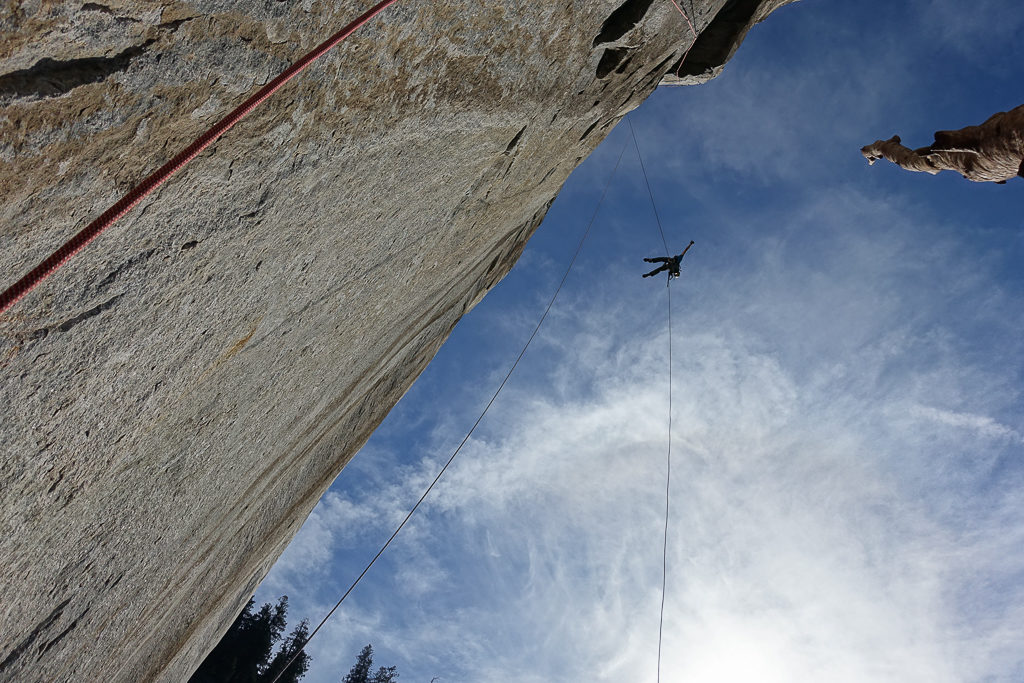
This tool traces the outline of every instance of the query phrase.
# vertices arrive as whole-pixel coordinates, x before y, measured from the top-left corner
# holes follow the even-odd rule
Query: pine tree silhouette
[[[284,639],[275,654],[274,648],[281,640],[286,627],[287,596],[283,596],[276,605],[264,604],[258,612],[253,612],[254,600],[250,600],[225,635],[192,676],[188,683],[270,683],[288,660],[297,652],[308,636],[308,625],[304,620]],[[308,669],[311,658],[303,650],[279,679],[277,683],[298,683]]]

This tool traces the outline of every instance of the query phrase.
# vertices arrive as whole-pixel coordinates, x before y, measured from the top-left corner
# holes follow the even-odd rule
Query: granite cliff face
[[[572,168],[675,67],[693,37],[669,0],[599,0],[589,3],[456,0],[439,4],[401,0],[257,111],[0,320],[0,444],[0,679],[24,681],[182,681],[217,640],[335,476],[430,360],[457,321],[510,269]],[[78,2],[33,0],[0,7],[0,265],[5,287],[260,85],[368,6],[354,0],[173,0]],[[697,0],[682,3],[702,37],[674,81],[693,82],[715,75],[751,25],[788,0]]]

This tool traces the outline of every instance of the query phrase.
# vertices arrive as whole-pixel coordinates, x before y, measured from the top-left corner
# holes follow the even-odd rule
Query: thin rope
[[[683,65],[690,51],[695,44],[698,37],[693,24],[689,17],[683,10],[676,0],[670,0],[675,7],[686,21],[689,28],[693,36],[693,40],[685,51],[683,56],[680,61],[675,74],[677,78],[678,78]]]
[[[669,371],[668,432],[668,441],[665,494],[665,513],[663,543],[663,572],[659,621],[657,671],[657,681],[660,683],[662,643],[667,577],[667,558],[670,511],[670,491],[672,456],[672,413],[673,385],[672,372],[673,368],[672,357],[672,316],[671,287],[667,288],[668,296],[668,364]]]
[[[667,287],[668,297],[668,398],[668,441],[666,473],[664,530],[663,537],[663,570],[659,619],[657,667],[657,681],[660,683],[664,614],[667,580],[667,560],[670,502],[671,462],[672,442],[672,401],[673,379],[672,346],[672,320],[671,287]],[[627,116],[635,148],[643,171],[643,175],[660,234],[664,244],[667,256],[669,251],[653,194],[644,165],[642,154],[638,145],[633,127]],[[672,282],[670,274],[668,282]]]
[[[646,171],[642,156],[630,118],[627,115],[626,119],[629,126],[632,137],[648,191],[659,231],[665,250],[666,255],[669,255],[669,249],[663,228],[660,219]]]
[[[583,247],[618,168],[626,147],[624,145],[609,177],[598,203],[563,276],[532,333],[504,378],[464,438],[426,489],[392,534],[340,598],[335,605],[320,622],[271,682],[276,683],[280,677],[290,666],[360,582],[397,536],[447,470],[479,425],[513,373],[543,324],[565,283]]]
[[[397,0],[383,0],[308,53],[283,72],[204,133],[186,148],[131,190],[117,202],[13,285],[0,294],[0,314],[6,311],[79,252],[220,137],[286,83]]]

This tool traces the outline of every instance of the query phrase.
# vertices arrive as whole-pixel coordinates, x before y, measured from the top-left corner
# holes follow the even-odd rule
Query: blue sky
[[[632,116],[672,248],[696,241],[673,288],[674,357],[673,478],[663,672],[667,681],[1024,681],[1024,404],[1023,180],[999,186],[901,171],[887,162],[868,167],[858,147],[898,132],[912,148],[930,143],[933,131],[972,124],[1024,102],[1024,12],[998,1],[911,0],[903,3],[808,0],[783,9],[754,30],[720,78],[700,88],[660,89]],[[396,665],[403,681],[654,681],[657,641],[667,408],[666,290],[663,281],[641,280],[642,258],[662,251],[635,154],[630,147],[582,255],[540,335],[470,443],[416,517],[312,644],[311,682],[340,681],[365,643],[373,643],[379,665]],[[544,310],[629,132],[622,123],[573,175],[516,268],[458,327],[438,356],[336,482],[256,594],[260,602],[289,594],[291,619],[319,620],[383,542],[472,424]]]

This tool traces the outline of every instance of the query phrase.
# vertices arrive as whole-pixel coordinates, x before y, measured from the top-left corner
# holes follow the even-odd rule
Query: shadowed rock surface
[[[877,141],[862,148],[861,153],[872,164],[882,157],[907,170],[935,174],[945,170],[954,170],[970,181],[1003,183],[1016,176],[1024,176],[1024,104],[1006,112],[999,112],[977,126],[968,126],[957,130],[937,131],[932,145],[912,150],[902,145],[899,136]]]
[[[649,0],[575,2],[469,1],[417,3],[402,0],[293,82],[0,319],[0,483],[0,681],[183,681],[224,632],[327,487],[433,356],[458,320],[511,268],[569,173],[627,112],[648,96],[693,39],[672,3]],[[0,272],[9,284],[289,63],[365,9],[368,2],[340,1],[109,0],[83,3],[15,2],[0,7]],[[752,22],[788,0],[740,1],[746,20],[728,15],[705,45],[701,74],[717,72]],[[688,7],[701,35],[732,2],[701,0]]]

